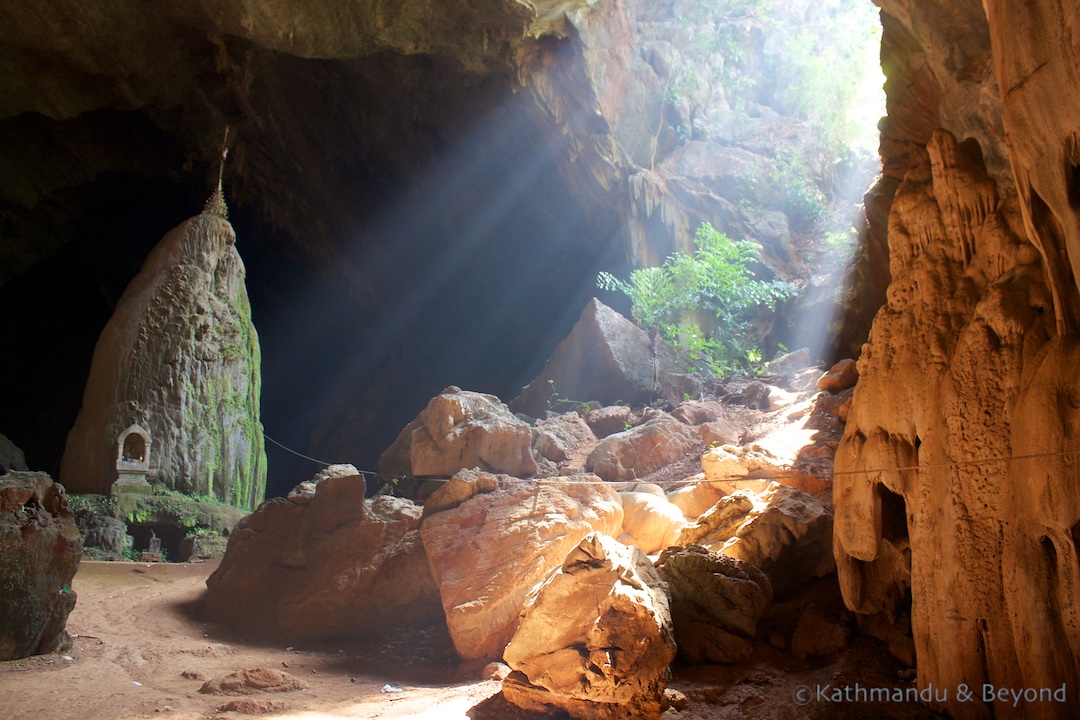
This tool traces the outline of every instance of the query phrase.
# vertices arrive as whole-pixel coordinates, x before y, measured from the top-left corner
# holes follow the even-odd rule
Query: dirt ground
[[[73,584],[79,600],[67,623],[74,644],[63,652],[0,664],[0,717],[9,720],[120,720],[167,717],[177,720],[246,717],[234,711],[218,711],[234,697],[201,694],[202,682],[243,669],[263,667],[286,671],[311,685],[302,691],[249,696],[256,701],[276,701],[278,708],[260,717],[287,719],[332,718],[463,720],[538,720],[549,717],[521,712],[503,701],[498,681],[481,680],[482,666],[456,661],[443,634],[419,631],[380,646],[347,641],[335,646],[293,648],[242,641],[199,619],[205,580],[218,563],[174,564],[83,562]],[[779,720],[802,718],[929,718],[938,716],[917,703],[832,702],[823,698],[843,687],[911,687],[898,676],[899,668],[874,640],[860,638],[844,654],[810,664],[761,643],[752,662],[741,666],[675,667],[670,687],[684,694],[688,703],[680,710],[668,709],[662,720],[703,720],[752,717]]]

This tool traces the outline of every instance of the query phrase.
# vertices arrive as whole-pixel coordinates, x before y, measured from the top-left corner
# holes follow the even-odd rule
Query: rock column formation
[[[889,117],[881,126],[885,171],[898,185],[887,210],[891,284],[859,363],[860,380],[836,462],[834,546],[846,603],[857,612],[901,617],[910,605],[920,687],[937,687],[948,696],[943,706],[956,717],[1067,717],[1080,702],[1080,471],[1080,344],[1077,337],[1078,290],[1075,269],[1080,261],[1080,158],[1076,119],[1080,117],[1079,10],[1058,2],[965,1],[944,6],[882,0]],[[983,692],[987,685],[1021,694],[989,700]],[[1048,696],[1065,686],[1066,702]],[[963,687],[976,691],[973,701],[964,702]]]
[[[73,492],[107,493],[116,477],[117,437],[134,422],[149,431],[152,448],[148,480],[185,493],[206,495],[240,507],[254,507],[262,500],[265,488],[266,466],[263,434],[259,417],[261,377],[259,340],[253,325],[244,279],[245,267],[235,247],[235,233],[226,219],[209,211],[181,223],[157,245],[125,292],[97,343],[81,410],[68,439],[61,466],[60,480]]]

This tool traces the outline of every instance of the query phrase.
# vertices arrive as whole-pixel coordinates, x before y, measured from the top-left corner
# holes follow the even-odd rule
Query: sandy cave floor
[[[285,703],[288,709],[260,716],[271,718],[427,718],[433,720],[538,720],[556,717],[523,712],[503,701],[498,681],[480,680],[481,666],[456,661],[444,633],[415,632],[379,646],[354,641],[333,646],[291,648],[242,641],[198,618],[205,580],[218,563],[174,564],[83,562],[74,582],[79,601],[67,624],[74,644],[64,652],[0,663],[0,717],[10,720],[115,720],[168,717],[178,720],[253,717],[217,710],[232,698],[199,693],[203,681],[246,668],[266,667],[284,670],[310,683],[309,690],[251,696]],[[858,639],[845,654],[809,664],[761,643],[752,662],[742,666],[676,666],[669,686],[685,694],[689,702],[683,710],[668,709],[662,720],[684,720],[740,718],[926,718],[939,717],[920,705],[902,703],[832,703],[816,700],[802,707],[793,699],[803,686],[813,694],[818,686],[906,687],[897,674],[899,668],[874,640]],[[383,693],[386,684],[400,690]]]

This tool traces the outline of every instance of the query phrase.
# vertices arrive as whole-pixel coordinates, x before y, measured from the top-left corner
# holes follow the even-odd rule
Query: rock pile
[[[504,680],[504,697],[524,709],[561,709],[576,718],[655,718],[662,712],[669,665],[677,648],[687,662],[738,662],[750,657],[758,624],[774,598],[790,598],[814,579],[834,571],[829,479],[820,472],[844,426],[833,410],[851,375],[805,368],[807,358],[797,354],[772,365],[789,373],[730,380],[713,399],[684,400],[669,411],[585,401],[564,412],[531,406],[541,417],[516,416],[495,397],[451,387],[432,400],[381,458],[381,469],[399,480],[387,488],[410,496],[365,498],[366,485],[351,466],[333,466],[282,499],[267,502],[234,530],[222,567],[209,579],[207,609],[211,618],[289,638],[379,632],[443,620],[458,656],[471,661],[505,661],[512,671]],[[583,378],[586,370],[562,367],[585,356],[568,350],[553,357],[544,372],[556,378]],[[798,647],[810,655],[830,645],[815,644],[803,631]],[[602,351],[621,362],[618,346]]]

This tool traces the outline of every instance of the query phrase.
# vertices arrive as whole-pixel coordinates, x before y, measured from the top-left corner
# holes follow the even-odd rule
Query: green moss
[[[154,523],[171,524],[191,530],[203,528],[219,531],[229,531],[244,516],[249,513],[245,510],[228,505],[206,496],[190,497],[178,492],[170,490],[160,494],[135,496],[123,506],[124,514],[120,517],[128,523]]]

